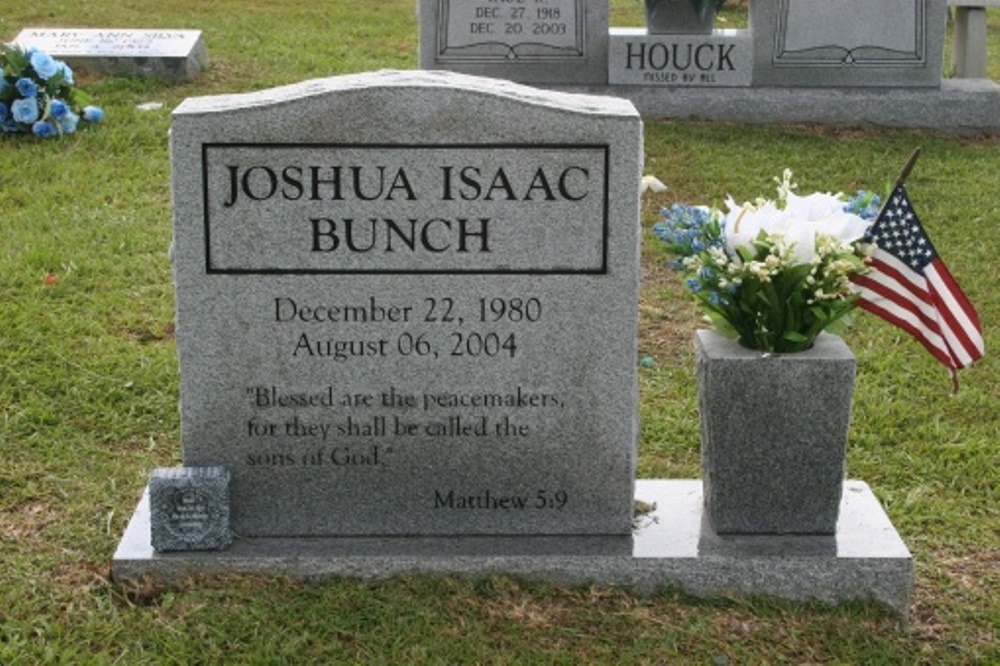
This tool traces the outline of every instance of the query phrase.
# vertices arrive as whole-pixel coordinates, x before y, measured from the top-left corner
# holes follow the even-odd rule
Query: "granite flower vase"
[[[706,8],[704,14],[700,14],[692,0],[645,0],[645,7],[647,28],[648,34],[711,34],[714,26],[715,8],[714,3],[710,3]]]
[[[712,526],[718,534],[790,534],[833,535],[836,530],[844,478],[846,448],[855,376],[855,357],[840,337],[822,333],[809,350],[780,355],[750,350],[716,332],[703,330],[696,333],[696,367],[699,390],[701,453],[705,509]]]

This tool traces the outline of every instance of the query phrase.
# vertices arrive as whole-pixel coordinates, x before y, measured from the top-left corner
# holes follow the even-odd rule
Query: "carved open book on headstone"
[[[751,23],[754,32],[755,58],[754,85],[817,87],[846,86],[940,86],[945,26],[944,0],[778,0],[774,2],[759,2],[751,5]]]
[[[908,66],[925,62],[924,2],[920,0],[841,0],[837,2],[796,2],[781,0],[774,63],[778,66],[796,67],[804,65],[815,66],[885,66],[891,63]]]

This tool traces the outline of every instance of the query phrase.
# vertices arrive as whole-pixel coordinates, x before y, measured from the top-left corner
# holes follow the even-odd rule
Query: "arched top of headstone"
[[[396,90],[409,88],[420,92],[435,89],[481,96],[498,97],[533,105],[582,113],[609,115],[639,116],[631,101],[614,97],[585,95],[543,90],[503,80],[445,71],[414,70],[383,70],[317,79],[271,89],[246,93],[188,98],[174,112],[174,116],[221,113],[296,102],[316,98],[389,89]]]

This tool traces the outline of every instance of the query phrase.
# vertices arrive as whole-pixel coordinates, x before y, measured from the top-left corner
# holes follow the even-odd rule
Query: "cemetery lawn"
[[[173,333],[173,289],[169,259],[171,212],[167,137],[171,109],[189,96],[261,89],[309,78],[375,69],[415,67],[417,42],[414,0],[304,2],[63,0],[13,4],[0,13],[0,38],[9,40],[25,27],[187,28],[204,30],[212,66],[197,82],[172,87],[153,82],[79,75],[78,81],[108,113],[106,122],[58,141],[0,137],[0,557],[0,664],[73,663],[328,663],[356,661],[438,663],[1000,663],[1000,391],[998,270],[1000,214],[995,182],[1000,169],[1000,139],[898,130],[742,127],[691,121],[646,123],[646,170],[669,184],[669,192],[646,197],[640,335],[642,436],[639,475],[645,478],[698,477],[697,389],[693,377],[692,338],[699,316],[648,231],[661,206],[677,201],[721,204],[727,193],[742,201],[770,191],[771,177],[790,167],[803,190],[886,190],[914,146],[924,149],[908,186],[919,216],[984,321],[988,356],[961,374],[961,392],[952,396],[949,376],[916,342],[868,314],[859,314],[845,338],[859,360],[847,473],[870,484],[916,559],[916,585],[908,624],[874,605],[857,603],[837,608],[753,598],[692,599],[671,589],[643,598],[618,588],[560,588],[498,577],[476,582],[442,577],[415,577],[375,583],[341,580],[313,584],[249,577],[210,578],[168,585],[117,586],[108,580],[109,562],[152,468],[180,464],[177,365]],[[990,76],[1000,81],[1000,10],[990,9]],[[613,0],[614,25],[640,24],[642,6],[634,0]],[[139,111],[148,102],[163,103],[161,109]]]

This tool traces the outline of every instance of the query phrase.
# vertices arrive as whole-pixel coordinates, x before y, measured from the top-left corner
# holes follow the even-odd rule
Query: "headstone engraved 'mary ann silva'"
[[[25,49],[33,47],[66,61],[69,65],[115,75],[157,77],[173,82],[187,80],[199,74],[207,65],[207,54],[201,30],[99,29],[26,28],[16,38],[15,42]]]

